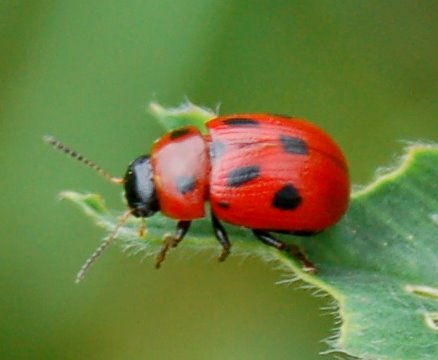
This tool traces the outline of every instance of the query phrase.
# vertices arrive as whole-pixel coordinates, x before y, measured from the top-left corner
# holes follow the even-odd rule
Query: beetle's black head
[[[126,173],[124,179],[125,195],[128,205],[132,210],[132,214],[137,217],[147,217],[152,216],[155,212],[159,211],[159,204],[153,179],[152,169],[149,155],[145,155],[137,158],[129,165]]]

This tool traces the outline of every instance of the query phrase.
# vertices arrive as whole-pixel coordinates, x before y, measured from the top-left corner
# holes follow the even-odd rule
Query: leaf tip
[[[64,191],[59,194],[60,199],[62,200],[66,199],[78,205],[84,209],[86,213],[91,214],[89,215],[103,214],[108,212],[105,202],[102,196],[98,194],[90,193],[80,193],[73,191]]]
[[[159,117],[163,116],[166,112],[166,109],[156,101],[152,101],[148,104],[147,109],[148,109],[150,113]]]
[[[62,191],[59,195],[60,200],[64,200],[65,199],[75,201],[82,195],[74,191]]]

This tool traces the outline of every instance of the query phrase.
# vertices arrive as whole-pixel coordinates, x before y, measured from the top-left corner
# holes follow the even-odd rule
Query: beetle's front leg
[[[177,223],[175,234],[165,234],[163,238],[163,245],[158,255],[157,255],[155,267],[158,269],[160,268],[161,264],[165,259],[166,255],[168,251],[171,247],[177,247],[178,243],[182,241],[189,229],[191,224],[191,221],[182,220]]]

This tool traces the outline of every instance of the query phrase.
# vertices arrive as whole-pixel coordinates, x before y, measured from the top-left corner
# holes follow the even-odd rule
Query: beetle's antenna
[[[78,283],[84,278],[87,272],[90,267],[103,252],[113,241],[119,230],[125,223],[132,214],[132,208],[123,214],[119,221],[110,234],[96,249],[92,254],[85,262],[80,269],[76,276],[75,282]]]
[[[54,148],[61,151],[75,159],[83,163],[93,169],[102,176],[110,181],[115,184],[120,185],[124,183],[124,179],[122,178],[115,177],[109,174],[96,164],[90,160],[86,158],[74,150],[65,145],[61,142],[57,140],[53,137],[48,135],[43,137],[44,141],[50,145]]]

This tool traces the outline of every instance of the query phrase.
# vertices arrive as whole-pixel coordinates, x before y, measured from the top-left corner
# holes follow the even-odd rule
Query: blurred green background
[[[173,251],[161,271],[154,271],[152,260],[126,256],[113,246],[99,261],[79,287],[73,283],[74,275],[104,234],[71,204],[57,200],[57,194],[64,189],[89,190],[103,194],[112,208],[124,209],[119,189],[44,145],[40,138],[45,134],[54,134],[116,175],[123,175],[128,161],[143,153],[162,130],[145,111],[146,102],[154,99],[166,105],[178,105],[187,97],[199,104],[220,108],[221,114],[262,111],[303,116],[322,126],[337,139],[350,161],[353,181],[357,184],[369,182],[376,167],[390,163],[404,146],[399,140],[438,139],[437,101],[437,1],[221,1],[217,0],[103,1],[22,1],[4,0],[0,2],[0,162],[1,166],[0,289],[0,359],[321,359],[319,352],[327,348],[321,340],[330,336],[336,319],[320,308],[331,307],[331,298],[316,298],[307,290],[298,289],[302,284],[274,286],[285,274],[255,259],[232,258],[219,265],[212,254],[189,255],[183,251]],[[322,358],[335,359],[333,354]]]

